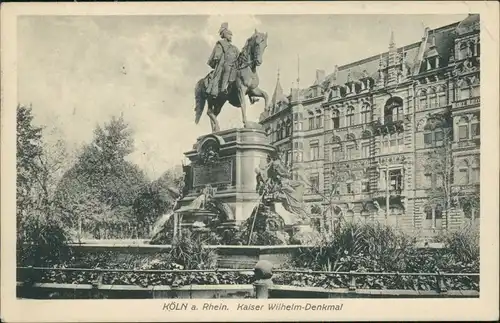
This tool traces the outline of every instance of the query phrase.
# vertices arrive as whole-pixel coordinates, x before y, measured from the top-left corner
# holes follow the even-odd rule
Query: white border
[[[233,321],[365,320],[498,320],[498,272],[498,230],[499,224],[498,209],[498,162],[499,98],[498,94],[499,56],[498,44],[499,34],[499,6],[497,2],[462,1],[422,2],[350,2],[301,2],[181,3],[3,3],[1,7],[1,93],[2,97],[1,124],[1,209],[2,213],[1,222],[1,299],[2,319],[8,322],[111,321],[194,321],[202,320]],[[452,14],[479,13],[481,17],[481,105],[482,140],[481,145],[481,264],[481,297],[475,300],[425,299],[414,300],[408,299],[387,300],[369,299],[308,300],[309,304],[344,303],[343,310],[336,312],[304,312],[236,311],[236,303],[265,304],[269,301],[253,300],[223,300],[233,310],[212,312],[201,311],[167,312],[162,310],[164,300],[58,300],[40,301],[15,299],[15,131],[15,114],[17,87],[16,66],[17,16],[29,15],[204,15],[223,14],[397,14]],[[184,300],[192,304],[202,305],[206,300]],[[283,300],[287,304],[303,302],[299,300]]]

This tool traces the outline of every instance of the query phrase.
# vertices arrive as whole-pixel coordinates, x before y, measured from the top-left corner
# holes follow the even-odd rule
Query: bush
[[[61,263],[68,260],[70,256],[70,251],[66,244],[70,239],[69,232],[59,219],[39,212],[34,212],[23,217],[18,216],[17,243],[17,263],[22,266],[39,266],[57,263]]]
[[[468,263],[475,262],[479,263],[480,251],[479,230],[475,230],[470,227],[465,227],[460,230],[452,232],[441,237],[441,241],[443,242],[445,247],[451,255],[453,255],[457,261]]]
[[[170,260],[180,265],[185,269],[208,269],[216,267],[217,255],[213,249],[204,248],[206,242],[201,235],[194,234],[189,231],[185,231],[180,237],[175,237],[172,242],[172,247],[169,253]]]
[[[447,249],[417,249],[415,238],[403,233],[392,227],[379,224],[366,224],[347,222],[335,228],[331,235],[320,237],[313,248],[300,248],[288,266],[294,268],[306,268],[312,270],[338,272],[356,271],[361,272],[399,272],[403,274],[398,277],[390,276],[358,276],[357,281],[358,288],[381,288],[425,290],[436,289],[436,277],[404,276],[405,273],[434,273],[438,271],[456,273],[474,273],[479,271],[479,263],[473,255],[479,250],[473,242],[478,240],[472,239],[473,234],[459,232],[451,234],[447,239]],[[336,287],[346,287],[349,283],[347,275],[326,274],[320,275],[296,274],[298,275],[280,275],[276,276],[276,282],[301,286]],[[479,289],[479,280],[466,277],[446,277],[445,284],[451,289]]]

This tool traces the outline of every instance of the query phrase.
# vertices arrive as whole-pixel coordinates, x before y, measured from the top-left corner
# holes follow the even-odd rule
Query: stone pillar
[[[272,280],[272,270],[273,268],[272,263],[266,260],[261,260],[254,266],[254,277],[255,281],[254,284],[255,298],[260,299],[269,299],[269,287],[271,287],[273,283]]]

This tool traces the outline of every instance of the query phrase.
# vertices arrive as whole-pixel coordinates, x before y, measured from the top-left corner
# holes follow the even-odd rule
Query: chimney
[[[333,76],[335,80],[337,79],[339,68],[338,70],[338,65],[335,65],[334,68]]]

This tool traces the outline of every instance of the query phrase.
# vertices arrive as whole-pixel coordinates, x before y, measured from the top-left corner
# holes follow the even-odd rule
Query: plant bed
[[[356,276],[356,289],[394,290],[404,290],[429,291],[438,289],[436,278],[433,276],[412,276],[402,273],[398,276],[388,276],[376,275]],[[288,285],[300,287],[319,287],[327,289],[346,288],[350,287],[351,280],[347,274],[316,274],[288,273],[284,274],[278,273],[273,276],[273,282],[277,285]],[[474,290],[479,291],[479,278],[459,277],[443,277],[444,286],[449,290]]]

